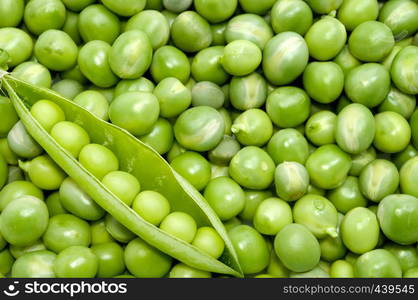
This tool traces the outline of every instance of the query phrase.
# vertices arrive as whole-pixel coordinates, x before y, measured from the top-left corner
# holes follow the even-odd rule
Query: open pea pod
[[[36,87],[6,74],[1,83],[7,92],[21,120],[31,135],[44,149],[55,162],[74,180],[104,209],[123,225],[139,236],[151,245],[178,260],[193,267],[207,271],[239,277],[243,276],[235,251],[222,223],[203,197],[196,189],[172,169],[168,163],[155,151],[124,130],[97,118],[86,110],[48,89]],[[175,211],[183,211],[193,216],[199,226],[211,226],[218,232],[225,242],[225,250],[223,255],[217,260],[192,245],[162,231],[157,227],[145,221],[134,211],[104,187],[98,179],[93,176],[72,156],[58,144],[54,140],[31,115],[28,108],[42,98],[55,102],[62,108],[66,115],[66,119],[76,123],[81,126],[89,133],[92,143],[102,144],[110,149],[118,157],[121,170],[126,171],[137,177],[143,190],[153,190],[162,194],[169,200],[172,207]]]

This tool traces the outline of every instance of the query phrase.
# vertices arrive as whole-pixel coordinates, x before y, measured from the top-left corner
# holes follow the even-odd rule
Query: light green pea
[[[351,156],[352,162],[352,166],[349,173],[352,176],[359,176],[364,167],[368,165],[371,162],[376,159],[376,151],[372,146],[368,149],[358,154],[354,155]]]
[[[286,201],[294,201],[299,199],[306,194],[309,184],[309,176],[307,171],[305,167],[301,164],[297,162],[283,162],[276,167],[275,174],[275,182],[276,192],[278,196],[282,199]]]
[[[401,267],[395,256],[388,251],[383,249],[377,249],[366,253],[359,257],[356,262],[354,268],[354,273],[356,277],[363,278],[402,278],[402,272]]]
[[[231,129],[232,133],[236,136],[238,141],[243,145],[248,146],[252,145],[255,146],[262,146],[267,143],[270,139],[273,133],[273,126],[271,121],[268,115],[263,110],[257,109],[249,109],[244,112],[237,117],[232,125]]]
[[[327,195],[328,199],[332,202],[338,211],[342,213],[346,213],[352,209],[358,207],[367,207],[367,201],[360,190],[358,177],[348,176],[344,183],[340,186],[335,189],[331,190]]]
[[[398,53],[395,58],[393,62],[390,70],[392,79],[398,89],[405,93],[415,95],[413,94],[418,94],[418,46],[407,46]]]
[[[375,115],[376,131],[374,142],[374,146],[379,150],[386,153],[394,153],[399,152],[406,148],[410,142],[411,136],[411,128],[408,123],[406,119],[399,114],[391,111],[387,111]]]
[[[417,197],[418,197],[418,186],[416,182],[417,182],[418,174],[418,157],[415,157],[405,162],[400,171],[400,185],[403,192],[410,195]]]
[[[337,122],[337,116],[332,112],[327,110],[323,110],[315,113],[307,120],[305,127],[305,134],[309,141],[315,145],[318,146],[335,143],[335,134]]]
[[[249,75],[242,77],[233,77],[230,83],[229,94],[231,103],[233,107],[239,110],[245,110],[253,108],[259,108],[265,103],[267,96],[267,85],[266,81],[263,76],[255,72]]]

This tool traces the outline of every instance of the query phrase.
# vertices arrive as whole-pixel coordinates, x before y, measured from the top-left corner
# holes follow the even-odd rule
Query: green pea
[[[264,200],[273,196],[272,192],[268,190],[264,191],[250,190],[246,190],[244,191],[245,197],[245,203],[244,208],[239,215],[240,219],[244,220],[245,221],[252,221],[254,217],[256,211],[258,207],[261,203]]]
[[[416,183],[416,179],[418,175],[418,157],[414,157],[405,162],[400,171],[400,185],[403,192],[410,195],[417,197],[418,197],[418,189]]]
[[[3,0],[1,1],[0,2],[0,17],[1,21],[0,23],[0,27],[15,27],[19,25],[23,17],[25,2],[22,0]]]
[[[278,164],[287,161],[294,161],[299,163],[304,164],[307,159],[309,155],[308,151],[308,144],[304,136],[295,129],[290,128],[277,131],[270,140],[267,146],[267,151],[276,164]]]
[[[263,234],[270,235],[276,235],[282,229],[287,225],[292,223],[293,219],[292,215],[292,211],[288,203],[278,198],[267,198],[260,203],[255,211],[253,222],[255,227],[257,231]]]
[[[249,109],[244,112],[237,117],[234,122],[231,128],[232,133],[236,136],[239,142],[243,145],[249,146],[250,145],[257,146],[261,146],[267,143],[270,139],[273,133],[273,126],[269,117],[265,112],[259,109]]]
[[[84,147],[90,143],[90,139],[88,133],[80,126],[72,122],[64,121],[58,123],[53,126],[51,131],[51,135],[59,145],[69,152],[72,155],[77,158],[79,155],[83,147]]]
[[[288,278],[289,276],[289,271],[280,260],[277,256],[274,251],[273,251],[270,256],[270,262],[267,268],[267,272],[271,275],[276,278]]]
[[[241,7],[245,12],[250,13],[262,15],[266,14],[271,8],[274,5],[275,1],[273,0],[261,0],[256,2],[249,0],[239,0],[239,3]]]
[[[257,73],[253,73],[243,77],[233,77],[230,83],[229,93],[230,97],[230,101],[233,107],[239,110],[247,110],[253,108],[260,108],[265,103],[267,96],[267,85],[266,81],[264,77]]]
[[[86,84],[88,80],[87,79],[83,74],[80,69],[79,65],[78,64],[73,67],[73,68],[66,71],[60,73],[60,75],[63,80],[66,79],[78,81],[81,84]]]
[[[254,14],[244,14],[233,17],[229,21],[227,27],[225,31],[225,37],[227,42],[229,43],[236,40],[247,40],[257,45],[260,49],[264,49],[266,45],[273,36],[273,32],[271,28],[262,17]]]
[[[377,249],[372,251],[371,251],[364,254],[359,257],[354,267],[354,273],[356,277],[363,278],[398,278],[402,277],[402,272],[401,267],[395,256],[388,251],[383,249]]]
[[[173,143],[174,135],[172,126],[169,121],[161,118],[160,117],[154,125],[149,133],[141,137],[141,141],[150,146],[155,150],[161,155],[167,153],[170,149]]]
[[[42,191],[36,186],[32,183],[28,181],[22,181],[18,180],[8,184],[1,189],[0,194],[0,211],[3,211],[7,205],[16,199],[22,198],[24,196],[32,196],[37,198],[43,201],[44,197]]]
[[[405,273],[407,270],[412,269],[418,267],[418,255],[415,247],[413,246],[406,246],[400,245],[393,243],[389,243],[384,246],[384,249],[389,251],[390,252],[396,257],[400,264],[403,272]]]
[[[260,190],[265,189],[270,186],[274,179],[275,164],[268,154],[263,150],[254,146],[247,146],[240,150],[233,158],[230,163],[229,172],[233,179],[242,186],[246,188]]]
[[[408,145],[403,151],[399,152],[392,156],[393,161],[398,169],[401,169],[404,164],[409,160],[417,156],[418,156],[418,152],[413,145]]]
[[[151,69],[151,74],[154,80],[158,83],[164,79],[170,77],[174,77],[178,79],[183,83],[187,82],[190,76],[190,63],[186,55],[180,50],[172,46],[164,46],[155,51],[150,69]]]
[[[73,246],[63,250],[63,251],[58,254],[56,259],[54,263],[54,270],[57,277],[62,278],[94,278],[97,272],[99,264],[98,259],[91,249],[83,246]]]
[[[49,133],[56,123],[66,120],[65,119],[65,115],[61,108],[55,103],[48,100],[40,100],[32,106],[30,111],[32,115],[41,125]]]
[[[0,270],[1,274],[8,274],[12,268],[13,265],[15,261],[8,248],[0,251]]]
[[[51,88],[53,90],[62,96],[68,99],[72,99],[84,90],[84,88],[82,84],[78,81],[71,79],[63,79],[53,84]]]
[[[15,110],[14,109],[12,104],[9,99],[9,98],[1,96],[0,97],[0,113],[2,116],[2,121],[0,124],[0,137],[5,137],[7,136],[9,132],[18,121],[19,120]]]
[[[408,270],[403,273],[403,278],[418,278],[418,267],[414,267],[416,268],[412,268]]]
[[[289,224],[282,229],[276,236],[274,242],[274,250],[278,257],[289,270],[296,272],[305,272],[314,268],[318,263],[320,259],[320,249],[318,241],[308,229],[302,225],[298,224]]]
[[[224,46],[226,43],[225,37],[225,33],[227,25],[227,22],[223,22],[225,23],[211,24],[212,38],[212,46]]]
[[[328,262],[333,262],[339,259],[341,259],[346,255],[347,249],[343,243],[340,231],[340,227],[342,220],[344,216],[342,214],[338,214],[338,218],[337,235],[336,237],[327,236],[327,237],[319,241],[321,252],[321,258]]]
[[[346,45],[334,59],[333,61],[340,66],[340,67],[343,72],[346,76],[348,72],[361,64],[359,60],[352,55],[349,49],[348,45]]]
[[[416,101],[414,96],[405,94],[392,86],[389,92],[384,101],[380,104],[379,108],[379,112],[392,111],[402,115],[405,119],[409,119],[415,109],[416,105]]]
[[[243,210],[245,203],[245,196],[244,192],[240,186],[235,182],[231,179],[227,177],[220,177],[211,180],[207,185],[204,192],[204,196],[209,204],[213,209],[220,219],[224,221],[232,218],[236,216]]]
[[[416,229],[418,218],[416,217],[418,213],[418,199],[413,196],[405,194],[395,194],[385,197],[379,204],[377,214],[381,228],[386,237],[395,242],[402,245],[409,245],[417,242],[418,236]]]
[[[45,201],[45,203],[47,206],[49,214],[50,217],[61,214],[69,213],[68,212],[63,206],[61,202],[59,192],[55,192],[51,194],[50,194]]]
[[[132,204],[132,209],[137,212],[140,216],[148,222],[156,226],[158,226],[161,222],[170,212],[170,204],[166,198],[162,195],[156,192],[152,191],[143,191],[137,195]]]
[[[78,26],[81,36],[86,43],[94,40],[98,40],[103,41],[109,44],[113,43],[120,33],[120,22],[117,16],[107,9],[105,6],[96,4],[87,7],[80,13],[79,18]]]
[[[346,261],[344,260],[338,260],[334,262],[333,262],[331,266],[330,273],[330,277],[333,278],[353,278],[354,276],[354,269],[352,265]]]
[[[167,154],[167,161],[171,163],[174,159],[175,158],[181,154],[187,151],[187,149],[186,149],[179,144],[178,143],[178,142],[174,140],[173,144],[171,148]]]
[[[224,71],[222,64],[222,60],[224,53],[224,47],[220,46],[215,46],[204,49],[198,52],[192,61],[191,67],[191,71],[194,79],[198,81],[210,81],[216,84],[220,85],[225,83],[229,79],[229,74]]]
[[[229,177],[229,167],[227,166],[212,164],[211,165],[211,180],[220,177]]]
[[[96,1],[94,0],[62,0],[62,1],[68,9],[72,10],[73,11],[78,12],[82,10],[86,7],[90,5]]]
[[[105,226],[106,230],[110,235],[111,237],[119,242],[123,243],[127,243],[134,239],[136,235],[119,222],[113,217],[109,214],[107,214],[105,218]]]
[[[0,28],[0,48],[7,52],[9,56],[7,63],[9,67],[13,67],[22,63],[27,60],[31,56],[33,48],[33,42],[31,38],[27,33],[20,29],[11,27],[5,28]],[[3,20],[0,23],[10,20],[10,16],[4,18],[0,18]],[[1,17],[3,7],[1,5],[5,3],[0,3],[0,15]]]
[[[267,97],[266,110],[274,124],[282,128],[295,127],[301,124],[309,117],[310,109],[310,99],[304,90],[297,87],[289,86],[277,88]]]
[[[13,265],[11,272],[11,278],[54,278],[55,274],[53,269],[55,258],[56,260],[56,254],[50,251],[44,250],[39,250],[41,251],[36,251],[25,254],[17,259]]]
[[[306,167],[312,183],[319,188],[329,189],[333,189],[341,185],[345,180],[351,167],[351,159],[348,155],[335,145],[331,144],[322,146],[315,150],[308,158],[306,162]]]
[[[153,10],[146,10],[140,12],[129,19],[126,25],[125,31],[134,30],[132,29],[141,30],[147,34],[153,48],[155,50],[167,44],[169,38],[170,32],[170,28],[168,23],[166,19],[163,14],[157,11]]]
[[[379,16],[379,21],[387,25],[392,31],[395,37],[404,38],[407,36],[411,35],[418,30],[418,5],[413,1],[394,1],[385,3],[381,9]],[[397,17],[402,14],[402,18]]]
[[[108,114],[109,108],[109,104],[107,100],[104,95],[97,91],[91,90],[87,90],[80,93],[75,97],[73,101],[77,104],[90,112],[97,117],[103,120],[107,121],[109,118]]]
[[[399,183],[399,175],[398,171],[396,167],[392,162],[382,159],[377,159],[367,165],[362,171],[359,178],[359,183],[360,189],[364,196],[374,202],[379,202],[385,197],[389,195],[394,193],[398,187]]]
[[[40,238],[46,230],[48,223],[48,210],[44,202],[41,200],[32,196],[24,196],[10,202],[3,210],[0,219],[1,234],[6,241],[13,245],[20,246],[26,246],[30,245]]]
[[[171,27],[171,37],[173,41],[175,46],[186,52],[197,52],[211,45],[212,37],[210,28],[209,23],[198,14],[193,11],[185,11],[176,17]],[[191,23],[194,26],[190,26]]]
[[[235,138],[227,135],[225,135],[220,143],[213,149],[208,153],[208,157],[211,162],[215,164],[224,165],[228,165],[231,160],[236,153],[242,148]]]
[[[359,181],[357,177],[348,176],[344,183],[340,186],[335,189],[331,190],[327,195],[328,199],[332,202],[338,211],[342,213],[346,213],[352,209],[358,207],[366,207],[367,201],[361,192],[360,187]]]
[[[342,4],[338,11],[337,18],[343,23],[347,30],[351,31],[355,29],[359,25],[367,21],[376,20],[378,16],[379,12],[379,6],[377,0],[345,0]]]
[[[43,236],[43,241],[46,247],[52,251],[58,253],[67,248],[71,246],[88,246],[91,241],[91,236],[89,224],[85,221],[75,216],[68,214],[61,214],[52,217],[49,221],[48,226]]]
[[[124,253],[122,248],[119,244],[115,243],[105,243],[103,244],[95,245],[91,247],[91,251],[97,256],[98,262],[97,277],[108,278],[116,276],[121,274],[125,269]]]
[[[307,171],[303,165],[297,162],[289,162],[285,161],[285,162],[279,164],[275,171],[275,182],[276,192],[278,196],[282,199],[286,201],[293,201],[297,200],[303,196],[307,191],[309,183],[309,176]]]
[[[221,88],[216,84],[209,81],[202,81],[193,85],[191,92],[192,92],[192,106],[209,106],[219,110],[223,105],[225,100],[225,96]]]
[[[211,278],[211,273],[193,268],[182,263],[178,263],[171,269],[168,275],[169,278]]]
[[[115,241],[108,231],[107,232],[105,221],[106,220],[102,219],[91,223],[91,245],[93,246],[102,244],[111,243]]]
[[[368,108],[361,104],[353,103],[355,104],[350,104],[340,111],[337,121],[335,135],[337,144],[344,151],[351,154],[358,154],[368,149],[371,145],[375,136],[375,121],[372,113]]]
[[[271,11],[271,24],[274,31],[277,34],[282,32],[291,31],[298,33],[301,35],[305,35],[305,34],[311,26],[313,21],[313,16],[312,11],[306,2],[302,1],[288,0],[282,0],[275,3]]]
[[[152,81],[144,77],[141,77],[137,79],[127,80],[129,79],[119,81],[115,88],[114,95],[114,97],[118,97],[122,94],[129,92],[143,92],[150,93],[154,92],[155,85]]]
[[[122,201],[130,207],[135,197],[140,191],[140,184],[136,177],[135,177],[129,173],[121,171],[114,171],[109,173],[104,177],[102,181],[103,185],[107,188]]]
[[[111,50],[111,46],[103,41],[95,40],[87,43],[80,49],[78,59],[78,63],[81,71],[83,75],[87,77],[91,82],[100,87],[106,88],[112,86],[116,83],[118,79],[111,69],[109,63],[109,54]]]
[[[398,89],[405,93],[410,94],[418,94],[418,74],[417,70],[418,62],[418,46],[407,46],[398,53],[395,58],[392,65],[390,70],[392,79]]]
[[[4,139],[0,139],[0,156],[4,159],[5,165],[10,165],[9,168],[13,167],[13,165],[17,165],[18,161],[18,160],[17,156],[13,153],[8,144],[7,139],[8,138],[2,138]]]
[[[289,276],[291,278],[329,278],[329,276],[328,271],[325,271],[322,267],[318,265],[311,270],[306,272],[291,272]]]
[[[19,162],[19,167],[23,170],[28,174],[29,178],[35,185],[44,190],[57,190],[66,176],[66,175],[63,171],[50,157],[46,155],[42,155],[37,157],[30,161],[26,162]]]
[[[195,0],[194,5],[197,12],[207,20],[212,23],[218,23],[226,20],[230,18],[234,13],[237,7],[237,0],[222,1],[212,0]]]
[[[220,257],[224,251],[225,246],[223,240],[216,231],[216,230],[210,227],[200,227],[197,231],[194,239],[193,240],[192,245],[200,249],[216,259]]]
[[[186,242],[187,243],[191,243],[196,235],[197,227],[195,220],[189,215],[183,212],[173,212],[166,216],[163,220],[160,225],[160,229],[173,236]]]
[[[233,245],[236,250],[239,262],[242,268],[243,274],[252,274],[257,273],[261,271],[266,268],[269,263],[270,258],[270,254],[268,250],[266,242],[262,236],[256,230],[249,226],[245,225],[238,225],[230,230],[228,233],[230,238]]]
[[[337,19],[329,16],[325,16],[320,19],[311,26],[307,32],[305,36],[306,43],[308,47],[310,56],[318,60],[324,61],[329,60],[335,57],[343,48],[347,39],[347,34],[344,25]]]
[[[28,253],[29,253],[42,250],[46,250],[46,248],[44,244],[39,240],[35,242],[28,246],[18,246],[10,245],[9,250],[12,256],[17,259],[22,256]]]
[[[10,148],[14,153],[20,157],[27,158],[32,158],[37,156],[41,154],[43,150],[37,142],[30,136],[22,122],[18,121],[9,132],[7,138],[8,144]]]
[[[386,56],[387,57],[383,60],[382,64],[389,72],[394,60],[394,59],[396,56],[403,48],[395,43],[395,45],[392,50],[390,54]]]
[[[376,133],[374,141],[374,146],[379,150],[386,153],[394,153],[399,152],[406,148],[410,141],[411,137],[411,129],[406,119],[399,114],[394,112],[389,111],[387,112],[383,112],[375,115],[376,129]]]
[[[325,196],[326,193],[324,189],[319,188],[310,184],[309,185],[307,191],[306,195],[307,194],[314,195]]]
[[[306,123],[305,128],[305,134],[309,140],[309,141],[318,146],[335,143],[335,132],[337,124],[337,116],[333,112],[326,110],[313,113]]]
[[[113,153],[113,152],[104,146],[97,144],[88,144],[81,149],[79,156],[79,160],[80,164],[84,167],[98,179],[101,180],[104,176],[113,171],[119,170],[119,163],[117,157]]]
[[[263,52],[263,60],[262,65],[264,73],[267,78],[272,84],[279,85],[285,85],[294,81],[303,72],[307,65],[309,56],[309,52],[307,44],[301,35],[294,32],[281,32],[273,38],[269,40]]]
[[[63,26],[65,21],[66,11],[64,4],[58,0],[32,0],[27,3],[24,12],[24,22],[29,31],[36,35],[39,35],[49,29],[59,29]]]
[[[349,174],[353,176],[359,176],[364,167],[368,165],[368,164],[376,159],[376,152],[374,148],[370,146],[370,148],[358,154],[354,155],[351,156],[352,160],[352,166],[350,170]]]
[[[4,186],[8,178],[8,166],[6,161],[0,153],[0,189]]]
[[[211,167],[208,161],[201,155],[194,152],[188,151],[181,154],[172,160],[171,165],[174,169],[177,172],[191,183],[196,189],[201,190],[205,188],[209,181],[211,177]]]
[[[192,2],[192,0],[162,0],[162,2],[165,8],[170,11],[175,13],[179,13],[185,11],[191,6]]]
[[[47,68],[40,64],[36,62],[30,61],[26,61],[16,66],[12,73],[13,76],[26,82],[35,85],[39,87],[50,88],[52,80],[51,78],[51,74]]]
[[[109,9],[119,15],[122,16],[126,17],[134,15],[138,13],[144,9],[146,5],[146,0],[113,0],[102,0],[103,4]]]
[[[169,77],[162,80],[156,87],[154,91],[154,94],[158,99],[160,107],[160,114],[162,117],[169,118],[174,117],[185,111],[190,105],[192,100],[192,96],[190,90],[185,87],[181,81],[173,77]]]
[[[350,251],[359,254],[365,253],[373,249],[377,246],[379,235],[379,224],[375,214],[368,209],[363,207],[356,207],[347,213],[341,223],[341,233],[344,244]]]
[[[382,65],[374,63],[367,63],[354,68],[348,72],[345,82],[345,91],[349,99],[354,102],[362,104],[370,108],[376,107],[377,106],[384,101],[390,89],[390,76],[387,70]]]
[[[222,59],[222,65],[225,70],[230,74],[236,76],[242,76],[247,75],[253,72],[257,69],[261,62],[262,58],[262,53],[258,46],[250,41],[244,40],[235,40],[230,43],[225,47],[224,51],[224,55]]]
[[[66,17],[65,22],[61,30],[68,34],[71,38],[77,45],[81,44],[82,40],[78,27],[79,14],[77,14],[71,11],[67,10],[66,13]]]

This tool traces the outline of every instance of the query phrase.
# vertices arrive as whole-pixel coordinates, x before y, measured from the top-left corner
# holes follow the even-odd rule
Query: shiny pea
[[[58,144],[70,153],[75,157],[78,157],[83,147],[90,143],[90,139],[86,131],[80,126],[74,123],[66,121],[62,121],[54,125],[51,131],[51,135],[55,140]]]
[[[76,0],[78,1],[70,0],[62,0],[62,1],[68,9],[73,11],[78,12],[82,10],[86,7],[90,5],[96,1],[94,0]]]
[[[46,248],[42,241],[39,240],[28,246],[18,246],[10,245],[9,250],[13,257],[17,259],[18,258],[28,253],[34,252],[37,251],[46,250]]]
[[[227,24],[227,22],[223,22],[225,23],[213,24],[211,24],[212,38],[212,46],[222,46],[226,44],[225,36],[225,32]]]
[[[290,31],[296,32],[301,35],[305,35],[305,34],[311,26],[313,21],[313,16],[312,11],[306,2],[302,1],[286,0],[277,1],[272,8],[271,13],[271,24],[273,29],[276,34],[281,32]]]
[[[190,6],[192,4],[192,0],[162,0],[162,2],[164,6],[166,9],[175,13],[180,13],[187,10]]]
[[[295,129],[291,128],[283,129],[276,132],[270,140],[267,146],[267,151],[276,164],[278,164],[287,161],[294,161],[299,163],[304,164],[307,159],[309,155],[308,144],[305,137]]]
[[[390,54],[386,56],[382,63],[385,68],[390,71],[391,67],[396,56],[403,48],[402,46],[396,45],[396,42],[395,45],[392,50]]]
[[[165,119],[159,118],[152,128],[150,132],[145,135],[140,137],[141,141],[150,146],[160,154],[164,154],[168,152],[173,144],[174,136],[172,125]]]
[[[110,235],[111,237],[119,242],[124,243],[128,243],[133,240],[133,239],[137,236],[119,222],[112,216],[108,213],[105,218],[105,226],[106,230]]]
[[[379,6],[377,0],[345,0],[342,4],[338,11],[337,18],[343,23],[347,30],[351,31],[355,29],[359,25],[367,21],[376,20],[378,16],[379,12]]]
[[[211,162],[216,164],[223,165],[228,165],[231,160],[235,155],[241,148],[240,144],[238,142],[234,137],[227,135],[225,135],[220,143],[213,149],[208,153],[208,157]]]
[[[224,1],[208,0],[194,0],[194,4],[196,11],[211,23],[218,23],[226,20],[232,16],[235,11],[237,7],[237,0]]]
[[[191,65],[191,72],[194,79],[198,81],[209,81],[219,85],[226,83],[229,78],[229,74],[226,72],[222,66],[222,58],[224,54],[224,46],[213,46],[199,51],[193,59]]]
[[[49,88],[51,87],[52,77],[51,79],[51,74],[47,68],[40,64],[36,62],[31,61],[27,61],[20,64],[15,67],[12,73],[13,76],[26,82],[40,87]]]
[[[351,156],[352,160],[352,166],[350,170],[349,174],[353,176],[359,176],[364,167],[368,165],[371,162],[376,159],[376,152],[374,148],[370,146],[370,148],[358,154],[354,155]]]
[[[55,91],[64,97],[68,99],[72,99],[84,90],[84,88],[82,84],[78,81],[71,79],[62,79],[52,85],[51,89]]]
[[[89,248],[82,246],[72,246],[65,249],[58,254],[54,262],[54,272],[58,278],[91,278],[95,277],[98,269],[98,260],[95,254]]]
[[[41,154],[43,150],[37,142],[30,136],[25,127],[21,121],[18,121],[9,132],[7,138],[8,143],[10,148],[14,153],[20,157],[27,158],[32,158],[37,156]]]
[[[406,119],[399,114],[391,111],[387,111],[375,115],[376,129],[376,133],[374,141],[374,146],[379,150],[386,153],[394,153],[399,152],[406,148],[410,141],[411,137],[411,129]]]
[[[121,94],[129,92],[146,92],[151,93],[154,91],[155,87],[154,83],[150,80],[144,77],[141,77],[137,79],[128,80],[130,79],[119,81],[115,88],[114,95],[114,97],[120,96]]]
[[[328,199],[332,202],[338,211],[342,213],[346,213],[352,209],[358,207],[366,207],[367,203],[366,199],[363,195],[360,190],[359,182],[358,177],[348,176],[344,183],[340,186],[335,189],[331,190],[327,195]]]
[[[163,46],[157,50],[154,54],[150,69],[154,81],[159,82],[165,78],[170,77],[174,77],[178,79],[183,83],[185,83],[188,81],[190,74],[190,63],[186,55],[180,50],[172,46]]]
[[[211,273],[193,268],[182,263],[178,263],[171,269],[168,275],[169,278],[211,278]]]
[[[418,93],[418,74],[417,70],[418,62],[418,46],[408,46],[401,50],[396,56],[394,60],[390,70],[392,79],[398,89],[405,93],[414,95]]]
[[[315,113],[307,120],[305,127],[305,134],[309,141],[315,145],[318,146],[335,143],[335,134],[337,123],[337,116],[332,112],[327,110],[323,110]]]
[[[31,114],[41,125],[49,133],[54,126],[54,125],[65,120],[65,114],[59,106],[53,102],[46,100],[40,100],[33,105],[30,110]]]
[[[134,14],[138,13],[144,9],[146,5],[146,0],[127,0],[129,1],[123,0],[102,0],[103,4],[108,8],[117,14],[121,16],[125,16],[125,17],[134,15]]]
[[[379,17],[379,21],[385,24],[392,30],[393,34],[396,38],[404,38],[407,36],[411,35],[418,30],[418,5],[413,1],[392,1],[384,4],[380,12]],[[402,18],[397,17],[402,14]]]
[[[287,225],[292,223],[293,219],[292,215],[292,211],[288,203],[278,198],[269,198],[264,200],[260,203],[255,211],[253,222],[254,226],[257,230],[259,232],[266,235],[276,235],[282,229]]]
[[[289,162],[285,161],[277,166],[275,173],[275,186],[277,195],[282,199],[286,201],[294,201],[299,199],[306,194],[308,188],[309,182],[309,176],[307,171],[305,167],[301,164],[297,162]]]
[[[51,194],[50,194],[45,201],[46,204],[48,209],[49,215],[51,217],[56,215],[68,213],[68,212],[63,206],[61,202],[59,192],[55,192]]]
[[[222,60],[222,65],[225,70],[230,74],[236,76],[242,76],[247,75],[253,72],[257,69],[260,64],[262,60],[262,53],[258,46],[250,41],[244,40],[235,40],[228,44],[224,49],[224,54]]]
[[[8,185],[4,186],[0,192],[0,211],[4,210],[7,205],[16,199],[20,198],[24,196],[32,196],[37,198],[43,200],[44,198],[42,191],[36,186],[32,183],[28,181],[23,181],[19,180],[6,184]]]
[[[8,274],[12,268],[14,264],[15,261],[8,248],[0,251],[0,274]]]
[[[330,277],[333,278],[353,278],[354,276],[354,269],[352,265],[346,261],[344,260],[338,260],[334,262],[333,262],[331,266],[330,273]]]
[[[347,45],[343,47],[343,48],[340,52],[333,60],[335,63],[339,65],[345,76],[352,69],[360,65],[361,63],[358,59],[353,56],[350,51],[348,45]]]
[[[394,87],[391,87],[389,92],[385,99],[380,105],[378,109],[380,113],[381,112],[390,111],[395,112],[401,115],[406,119],[409,119],[415,109],[416,105],[416,101],[414,96],[403,93]]]
[[[303,72],[307,65],[309,56],[309,52],[307,44],[301,35],[294,32],[282,32],[269,40],[264,49],[262,65],[265,76],[272,84],[279,85],[285,85],[291,83]]]
[[[230,97],[230,101],[233,107],[239,110],[245,110],[253,108],[258,108],[262,106],[265,102],[267,97],[267,84],[265,79],[260,74],[256,73],[251,74],[243,77],[233,77],[230,83],[229,92]]]
[[[171,235],[188,243],[192,242],[196,234],[197,230],[197,225],[195,221],[189,214],[182,212],[176,211],[178,212],[173,212],[166,216],[163,220],[160,225],[160,229]]]
[[[398,278],[402,277],[402,272],[401,267],[395,256],[388,251],[383,249],[377,249],[366,253],[359,257],[354,267],[354,273],[356,277],[363,278]]]
[[[362,254],[374,249],[377,245],[379,236],[379,224],[375,214],[368,209],[363,207],[356,207],[348,212],[344,217],[341,224],[341,233],[343,241],[346,247],[351,251],[358,254]]]
[[[212,82],[208,81],[202,81],[193,85],[191,92],[192,92],[192,106],[209,106],[218,109],[222,107],[224,103],[225,99],[225,95],[221,88],[216,84]]]
[[[154,94],[158,99],[160,106],[160,115],[167,118],[174,117],[178,115],[187,109],[190,105],[192,101],[192,95],[189,89],[186,88],[181,81],[173,77],[169,77],[162,80],[156,87],[154,91]]]
[[[8,52],[9,58],[7,62],[9,67],[13,67],[22,63],[28,59],[31,56],[33,48],[33,42],[31,38],[27,33],[20,29],[11,27],[5,28],[0,28],[0,48]],[[5,20],[9,20],[10,16],[5,18],[1,18],[3,23]],[[1,13],[1,6],[0,8],[0,15]]]
[[[245,221],[252,221],[254,217],[256,211],[258,207],[262,201],[273,196],[271,191],[267,190],[263,191],[251,190],[244,190],[245,198],[245,203],[244,208],[239,215],[239,218]]]
[[[211,180],[220,177],[229,177],[229,167],[227,166],[221,165],[211,164]]]
[[[232,133],[236,136],[238,141],[243,145],[249,146],[250,145],[257,146],[261,146],[269,141],[273,133],[273,126],[271,121],[268,115],[263,111],[259,109],[249,109],[244,112],[236,118],[231,128]]]
[[[109,108],[109,104],[106,98],[100,92],[91,90],[87,90],[80,93],[74,98],[74,102],[90,112],[97,117],[106,121],[109,119],[108,112]]]
[[[418,235],[416,229],[418,220],[417,216],[418,212],[418,198],[405,194],[394,194],[386,197],[379,203],[377,214],[381,228],[386,237],[395,242],[402,245],[407,245],[415,243],[418,241]]]
[[[13,265],[11,272],[11,278],[54,278],[55,274],[53,268],[54,262],[56,258],[56,254],[50,251],[46,250],[41,250],[39,251],[31,252],[21,256],[16,261]]]
[[[200,249],[216,259],[220,257],[224,251],[225,245],[223,240],[217,232],[216,230],[211,227],[200,227],[197,231],[194,239],[193,240],[192,245]]]
[[[98,264],[97,277],[103,277],[107,278],[115,276],[120,274],[124,271],[125,267],[124,258],[124,252],[121,246],[116,243],[112,242],[110,243],[106,243],[92,246],[91,249],[96,256],[98,260]]]
[[[394,162],[398,169],[401,169],[404,164],[411,159],[417,156],[418,156],[418,152],[413,145],[409,144],[403,151],[397,153],[394,155],[392,155],[393,162]]]
[[[91,229],[91,246],[107,243],[113,242],[115,241],[108,231],[106,229],[105,219],[102,219],[91,223],[90,229]]]
[[[71,11],[67,10],[66,13],[66,17],[65,22],[61,30],[68,34],[71,38],[77,45],[81,44],[82,40],[78,27],[79,14],[75,13]]]
[[[418,267],[418,254],[415,247],[413,246],[406,246],[400,245],[393,243],[389,243],[384,246],[384,249],[388,250],[390,252],[396,257],[399,262],[401,266],[402,272],[405,272],[410,269]]]
[[[347,251],[347,249],[343,243],[340,231],[340,227],[342,220],[344,216],[342,214],[338,214],[338,218],[337,235],[336,237],[327,236],[327,237],[319,241],[321,252],[321,259],[322,259],[328,262],[333,262],[344,257]]]
[[[0,23],[0,27],[14,27],[18,26],[21,21],[23,17],[25,5],[25,1],[23,0],[2,0],[0,3],[0,17],[1,21]]]
[[[97,144],[88,144],[81,149],[79,156],[79,160],[80,164],[88,170],[95,177],[100,180],[111,171],[116,171],[119,167],[119,163],[117,157],[109,149],[104,146]]]
[[[40,35],[45,31],[49,29],[59,29],[63,26],[65,21],[66,11],[64,4],[60,1],[56,0],[34,0],[28,2],[25,8],[24,13],[24,22],[29,31],[36,35]]]
[[[256,2],[256,3],[250,0],[239,0],[239,3],[242,8],[245,12],[250,13],[262,15],[266,14],[274,4],[276,2],[273,0],[261,0]]]
[[[418,189],[416,184],[416,180],[418,175],[418,157],[414,157],[405,162],[400,171],[400,185],[403,192],[410,195],[417,197],[418,197]]]

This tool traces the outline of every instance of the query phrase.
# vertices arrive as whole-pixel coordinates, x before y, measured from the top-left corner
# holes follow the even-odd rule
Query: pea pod
[[[143,239],[148,243],[176,259],[190,266],[207,271],[242,277],[242,272],[234,249],[221,222],[202,196],[184,179],[172,169],[169,165],[155,150],[136,139],[125,131],[96,117],[89,112],[55,93],[45,89],[35,87],[6,74],[3,78],[3,85],[9,94],[12,102],[18,114],[30,133],[40,144],[50,156],[72,179],[105,210],[123,225]],[[128,171],[139,180],[144,190],[153,190],[159,192],[169,199],[171,207],[177,211],[183,211],[189,214],[195,219],[199,226],[212,226],[219,234],[225,242],[226,250],[218,261],[199,249],[168,234],[144,220],[124,203],[107,190],[100,181],[95,178],[68,153],[56,143],[30,114],[22,99],[29,105],[45,98],[58,104],[65,113],[68,121],[75,122],[86,130],[90,135],[92,142],[106,145],[119,158],[121,170]]]

